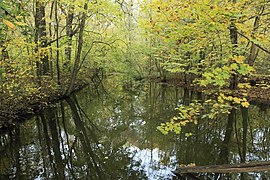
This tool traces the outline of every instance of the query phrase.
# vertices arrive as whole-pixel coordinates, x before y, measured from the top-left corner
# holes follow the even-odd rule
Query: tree
[[[66,34],[68,38],[67,42],[68,41],[66,49],[65,48],[66,59],[63,65],[64,65],[64,68],[69,70],[70,68],[71,57],[72,49],[72,39],[74,35],[74,33],[72,27],[73,22],[74,18],[74,5],[72,4],[68,5],[67,5],[66,20]],[[73,0],[72,2],[74,2]]]
[[[178,132],[182,122],[188,121],[195,122],[195,119],[204,114],[207,117],[214,118],[220,113],[230,112],[230,109],[239,106],[248,107],[249,103],[245,97],[246,91],[249,85],[238,81],[253,74],[252,63],[248,64],[246,63],[253,61],[260,46],[257,42],[250,46],[250,38],[244,34],[248,34],[254,37],[254,25],[252,24],[252,28],[246,28],[251,25],[248,21],[254,18],[252,13],[257,13],[248,3],[232,1],[227,2],[213,1],[158,1],[158,0],[148,5],[153,9],[151,26],[146,26],[145,30],[149,33],[149,36],[155,36],[159,44],[156,46],[157,50],[156,56],[166,61],[160,62],[161,66],[172,73],[184,73],[185,78],[188,74],[191,81],[195,78],[195,83],[200,86],[208,87],[214,87],[214,91],[208,91],[209,94],[214,95],[212,102],[195,103],[179,108],[180,113],[180,117],[176,117],[169,122],[161,125],[160,129],[166,133],[168,129]],[[232,91],[237,90],[242,94],[242,98],[232,95]],[[197,108],[201,113],[197,114]],[[266,2],[261,2],[260,6]],[[230,89],[231,91],[226,90],[224,89]]]
[[[37,57],[36,65],[37,67],[37,76],[39,77],[43,75],[48,75],[50,71],[49,62],[47,51],[46,46],[47,48],[47,38],[46,25],[45,2],[39,1],[41,0],[36,0],[35,4],[36,8],[35,15],[35,42],[37,45],[36,49]]]
[[[79,69],[80,62],[81,60],[81,56],[83,44],[83,35],[85,26],[86,18],[86,12],[88,9],[88,5],[86,2],[84,5],[84,11],[80,19],[79,30],[78,41],[78,45],[77,49],[76,56],[71,77],[70,83],[66,94],[69,95],[73,90],[75,81],[76,81],[77,76]]]

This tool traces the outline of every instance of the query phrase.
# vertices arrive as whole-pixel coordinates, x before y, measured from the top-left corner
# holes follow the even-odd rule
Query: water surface
[[[161,123],[168,120],[177,114],[176,107],[182,104],[187,104],[193,100],[198,99],[204,100],[206,98],[200,93],[192,92],[186,89],[173,87],[154,83],[135,84],[131,87],[125,87],[109,84],[98,90],[88,87],[67,99],[60,102],[47,109],[0,137],[0,179],[139,179],[171,179],[176,178],[172,172],[178,166],[193,163],[197,165],[207,165],[256,161],[268,161],[270,153],[270,112],[266,106],[251,106],[247,109],[234,110],[229,116],[211,120],[201,120],[198,125],[188,125],[180,135],[171,134],[164,136],[157,130],[157,126]],[[196,174],[197,177],[204,179],[216,179],[220,178],[233,179],[261,179],[270,177],[270,172],[260,173],[224,174]],[[194,135],[188,137],[184,135],[190,132]]]

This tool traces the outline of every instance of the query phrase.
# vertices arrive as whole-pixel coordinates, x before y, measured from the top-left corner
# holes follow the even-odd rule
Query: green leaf
[[[253,67],[252,67],[247,64],[241,64],[238,70],[238,73],[242,75],[246,75],[252,72],[253,71]]]
[[[236,63],[232,63],[230,66],[232,70],[237,70],[238,69],[238,65]]]
[[[220,86],[221,87],[225,85],[225,81],[220,79],[215,81],[215,85]]]
[[[227,72],[223,72],[218,75],[221,77],[223,77],[221,78],[226,80],[230,78],[230,74]]]
[[[239,70],[238,68],[238,73],[242,75],[247,75],[249,73],[247,67],[246,68],[245,64],[241,64]]]

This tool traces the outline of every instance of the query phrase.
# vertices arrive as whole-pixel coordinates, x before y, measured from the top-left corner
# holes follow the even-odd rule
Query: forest
[[[226,1],[210,0],[8,0],[0,0],[0,129],[15,128],[14,132],[20,134],[21,130],[16,129],[21,122],[38,114],[36,125],[39,136],[44,131],[48,149],[52,147],[57,159],[61,159],[61,155],[60,142],[48,135],[60,136],[64,130],[67,137],[76,136],[69,150],[82,148],[77,144],[77,137],[87,151],[77,156],[84,162],[84,154],[90,154],[93,164],[88,164],[89,169],[98,169],[98,163],[102,164],[102,159],[111,160],[109,156],[92,154],[97,148],[108,153],[110,148],[97,146],[91,149],[90,142],[98,141],[93,134],[101,128],[106,136],[113,138],[112,132],[125,127],[126,134],[136,134],[128,140],[134,144],[138,143],[135,137],[143,142],[142,134],[147,134],[145,128],[151,128],[151,134],[145,140],[153,143],[154,147],[158,145],[163,137],[176,138],[177,144],[190,147],[192,143],[197,143],[205,149],[201,152],[194,147],[194,151],[185,153],[202,160],[205,153],[209,159],[208,144],[216,148],[216,141],[220,140],[220,151],[213,149],[217,164],[229,164],[229,143],[241,142],[237,150],[236,145],[230,149],[234,152],[239,151],[239,159],[232,162],[244,163],[249,160],[247,145],[250,139],[253,148],[265,148],[268,144],[256,144],[256,138],[262,135],[264,140],[268,138],[269,128],[260,127],[260,124],[269,127],[266,110],[270,102],[270,3],[266,0],[230,0]],[[105,173],[94,170],[96,178],[109,176],[109,168],[104,164]],[[87,121],[82,119],[87,113],[80,106],[80,102],[90,112],[90,116],[99,119],[93,124],[89,117],[85,117]],[[182,157],[182,149],[177,149],[177,156],[186,164],[195,162]],[[66,118],[67,127],[56,123],[58,117]],[[128,154],[117,151],[123,158],[124,163],[128,164]],[[64,168],[62,160],[59,166],[61,172],[59,177],[64,178]],[[77,168],[70,170],[70,175],[74,172],[83,173],[76,164],[72,164]],[[267,152],[267,147],[257,159],[268,161],[263,152]],[[123,146],[121,139],[116,141],[116,149]],[[165,165],[169,159],[165,154],[162,161]],[[118,123],[120,117],[125,119],[119,128]],[[62,103],[54,104],[66,98],[66,105]],[[101,88],[108,95],[104,95],[97,90]],[[146,119],[140,125],[138,117]],[[115,178],[122,173],[115,171]],[[83,133],[76,134],[74,129]],[[75,125],[70,122],[73,117]],[[96,90],[90,93],[89,88]],[[255,113],[254,117],[247,112]],[[96,103],[97,107],[90,103],[88,102]],[[110,122],[99,120],[103,118]],[[25,125],[26,130],[31,125]],[[264,116],[260,121],[259,115]],[[49,122],[44,121],[48,116]],[[89,140],[88,132],[92,135]],[[105,129],[113,125],[112,129]],[[75,98],[78,92],[79,99]],[[50,128],[51,134],[47,133]],[[68,159],[67,164],[72,162]],[[145,122],[145,127],[141,126]]]
[[[97,85],[105,79],[112,79],[120,85],[130,86],[134,80],[156,80],[194,88],[202,91],[211,88],[206,92],[219,98],[213,98],[214,102],[204,104],[215,110],[212,116],[236,106],[248,107],[251,100],[268,102],[269,60],[270,56],[269,43],[269,1],[261,0],[253,1],[243,0],[239,1],[235,0],[222,2],[211,0],[194,1],[160,0],[147,0],[143,1],[125,0],[107,0],[95,1],[75,0],[71,1],[59,0],[49,0],[21,1],[5,0],[0,2],[1,33],[0,38],[0,75],[1,97],[0,115],[2,126],[8,123],[7,119],[16,119],[19,115],[31,113],[45,106],[50,102],[69,95],[74,91],[89,83]]]

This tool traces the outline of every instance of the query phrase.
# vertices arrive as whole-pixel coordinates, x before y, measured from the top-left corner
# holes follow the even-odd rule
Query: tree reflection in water
[[[198,125],[189,125],[184,128],[182,134],[178,135],[170,134],[165,136],[155,129],[161,123],[173,117],[177,112],[173,109],[182,104],[187,104],[196,98],[202,101],[206,98],[201,93],[191,92],[189,90],[151,83],[150,84],[140,85],[131,89],[126,89],[122,87],[107,89],[107,93],[97,92],[89,88],[45,110],[20,126],[0,136],[0,179],[108,179],[173,179],[172,170],[181,164],[194,163],[198,165],[206,165],[228,163],[236,163],[254,161],[265,161],[269,160],[270,135],[269,130],[269,123],[270,112],[266,106],[262,106],[263,110],[258,106],[251,106],[247,109],[232,110],[229,116],[213,120],[199,119]],[[219,174],[196,174],[197,178],[212,179],[218,178],[237,179],[251,179],[268,177],[270,173]],[[184,134],[190,132],[194,135],[188,137]]]

